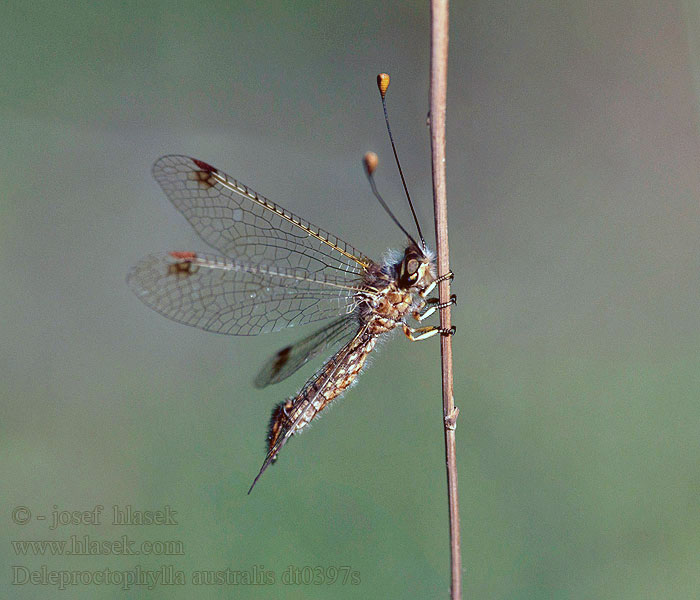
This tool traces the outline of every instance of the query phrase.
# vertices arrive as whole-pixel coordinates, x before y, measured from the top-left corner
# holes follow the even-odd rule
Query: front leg
[[[448,271],[447,273],[443,275],[438,277],[419,294],[423,299],[430,294],[437,284],[444,280],[448,280],[452,281],[454,278],[454,274],[452,271]]]

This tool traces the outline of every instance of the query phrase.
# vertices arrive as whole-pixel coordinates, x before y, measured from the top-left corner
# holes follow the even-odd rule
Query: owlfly
[[[452,272],[437,277],[433,254],[426,247],[400,166],[387,115],[385,98],[390,76],[383,74],[377,77],[388,133],[417,231],[420,243],[401,225],[377,191],[373,176],[378,160],[372,152],[365,155],[365,170],[375,197],[409,240],[403,253],[396,252],[379,264],[338,238],[300,218],[203,161],[175,154],[159,158],[152,171],[161,188],[206,244],[219,252],[221,256],[179,251],[150,255],[131,268],[126,280],[139,299],[159,313],[179,323],[221,334],[250,336],[327,319],[334,319],[315,332],[276,353],[264,366],[254,381],[259,388],[285,380],[312,358],[336,351],[294,396],[275,406],[269,424],[267,456],[249,492],[292,435],[302,430],[356,379],[380,336],[400,326],[409,340],[418,341],[437,334],[452,335],[455,327],[445,330],[437,326],[410,327],[405,320],[410,316],[419,321],[455,302],[455,297],[442,304],[428,296],[439,281],[452,277]]]

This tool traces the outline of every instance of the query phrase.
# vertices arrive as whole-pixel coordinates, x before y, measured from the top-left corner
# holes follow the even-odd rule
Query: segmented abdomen
[[[335,398],[348,388],[357,377],[364,365],[367,357],[376,344],[376,335],[362,330],[357,336],[327,361],[324,365],[305,385],[295,398],[291,398],[280,404],[273,410],[269,430],[269,458],[274,459],[281,446],[278,442],[302,429]]]

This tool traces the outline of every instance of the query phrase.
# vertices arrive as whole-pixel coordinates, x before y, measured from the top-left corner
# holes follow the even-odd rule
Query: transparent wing
[[[268,385],[278,383],[290,376],[310,360],[322,354],[328,354],[329,351],[346,343],[356,334],[360,326],[355,314],[350,314],[334,321],[296,343],[282,349],[269,359],[257,376],[254,383],[258,387],[264,387]]]
[[[205,242],[228,257],[251,265],[266,264],[289,269],[302,269],[309,274],[321,272],[343,274],[353,280],[373,262],[341,240],[289,212],[203,161],[184,156],[170,155],[159,159],[153,166],[153,175],[167,196]]]
[[[301,268],[286,268],[262,265],[251,265],[226,258],[197,255],[191,251],[149,255],[132,268],[126,280],[139,299],[151,308],[174,321],[216,333],[234,335],[252,335],[279,330],[286,327],[352,313],[356,305],[354,295],[358,289],[343,276],[335,278],[322,272],[313,274]]]

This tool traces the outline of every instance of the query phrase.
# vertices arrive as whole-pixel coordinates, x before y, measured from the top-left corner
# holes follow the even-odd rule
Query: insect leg
[[[452,281],[455,277],[453,272],[451,270],[446,273],[438,277],[435,281],[436,284],[444,280],[448,280]]]
[[[424,298],[429,295],[436,286],[436,285],[442,281],[447,280],[453,281],[454,277],[454,273],[452,271],[448,271],[447,273],[443,275],[436,278],[420,295],[423,299]]]
[[[442,328],[438,326],[430,326],[413,329],[404,323],[403,326],[403,331],[410,341],[420,341],[431,337],[437,334],[448,335],[453,335],[456,330],[455,325],[448,329]]]
[[[413,311],[412,316],[419,322],[431,315],[437,310],[441,310],[450,306],[456,304],[456,295],[453,294],[448,302],[440,303],[438,298],[430,298],[424,301]],[[424,313],[420,313],[420,310],[426,305],[432,305]]]

